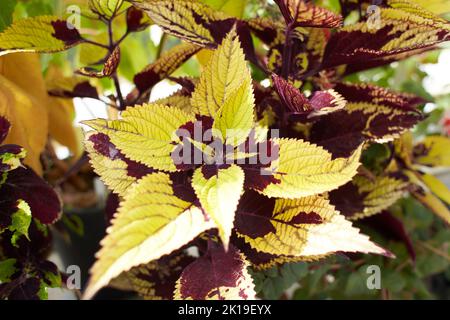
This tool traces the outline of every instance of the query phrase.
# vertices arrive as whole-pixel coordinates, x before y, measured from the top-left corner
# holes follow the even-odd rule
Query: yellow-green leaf
[[[449,189],[441,180],[430,174],[423,174],[421,177],[422,180],[430,190],[430,191],[438,197],[445,202],[450,205],[450,191]]]
[[[221,137],[223,141],[230,145],[237,146],[245,141],[254,125],[254,105],[253,86],[252,88],[250,73],[247,78],[233,95],[227,99],[221,109],[218,110],[213,127],[221,132]]]
[[[148,263],[174,251],[190,241],[202,232],[214,227],[212,221],[206,219],[201,210],[191,203],[181,200],[174,195],[171,181],[168,175],[161,173],[149,174],[130,189],[116,214],[111,227],[107,230],[108,234],[101,242],[102,248],[97,255],[97,260],[91,271],[91,279],[85,293],[85,298],[92,298],[98,290],[107,285],[114,278],[123,272],[141,264]]]
[[[215,117],[217,113],[224,105],[227,100],[234,95],[246,80],[249,74],[248,67],[245,61],[245,57],[238,38],[236,37],[236,33],[232,31],[226,37],[218,48],[214,53],[209,63],[201,75],[200,81],[192,95],[191,103],[195,111],[199,114]]]
[[[418,145],[423,146],[424,153],[417,156],[415,160],[419,163],[430,166],[443,166],[450,167],[450,139],[446,137],[442,136],[428,136]]]
[[[413,193],[413,196],[432,212],[436,215],[442,219],[448,224],[450,224],[450,211],[447,206],[431,193],[427,192],[422,192],[418,191]]]
[[[215,222],[219,230],[219,234],[226,248],[229,242],[229,238],[231,235],[236,209],[243,189],[244,179],[244,173],[242,169],[236,165],[232,165],[227,168],[218,169],[216,174],[207,177],[208,171],[213,169],[205,170],[207,167],[197,169],[194,173],[192,181],[192,185],[203,208],[206,212]]]
[[[194,117],[181,110],[176,108],[152,104],[144,104],[144,105],[127,108],[122,114],[122,119],[110,121],[103,119],[97,119],[84,122],[97,131],[106,134],[110,137],[112,143],[128,157],[132,160],[142,163],[155,169],[170,171],[176,171],[176,168],[171,157],[171,152],[175,149],[172,143],[180,139],[176,136],[176,132],[182,125],[194,120]]]
[[[0,56],[12,52],[40,52],[51,53],[65,50],[83,42],[83,38],[75,27],[66,21],[54,16],[39,16],[37,17],[18,20],[0,34]]]
[[[291,198],[296,198],[308,196],[321,193],[335,189],[351,180],[356,173],[360,164],[359,160],[361,153],[362,145],[348,158],[340,158],[332,159],[332,155],[323,148],[302,140],[288,139],[275,139],[274,143],[279,146],[278,159],[272,161],[270,169],[279,182],[270,184],[261,192],[268,197]]]
[[[115,16],[118,12],[123,4],[123,0],[89,0],[89,8],[95,13],[104,18],[109,19]]]
[[[370,253],[389,255],[386,250],[371,242],[367,236],[359,233],[359,229],[353,227],[351,223],[338,213],[328,200],[320,196],[311,196],[298,199],[276,199],[273,215],[269,219],[275,230],[254,239],[248,235],[238,234],[256,250],[271,254],[308,258],[340,251]]]

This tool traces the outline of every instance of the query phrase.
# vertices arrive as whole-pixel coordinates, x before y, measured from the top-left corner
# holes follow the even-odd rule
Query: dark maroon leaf
[[[402,221],[397,218],[388,211],[384,211],[376,215],[361,220],[361,223],[366,224],[385,237],[389,240],[399,241],[404,244],[412,260],[415,261],[416,257],[415,249],[411,240],[404,227]]]
[[[80,42],[83,40],[78,30],[72,25],[65,20],[57,20],[51,22],[55,32],[51,35],[53,36],[59,40],[64,41],[66,45],[70,46]]]
[[[243,276],[243,272],[246,268],[245,264],[239,252],[232,244],[227,251],[220,245],[212,243],[207,253],[186,267],[182,273],[180,279],[180,295],[182,299],[191,298],[195,300],[204,300],[215,295],[219,295],[218,299],[225,299],[220,294],[219,289],[224,287],[231,288],[235,288],[239,286],[238,282]],[[245,299],[244,293],[245,287],[241,292],[243,298]]]
[[[135,32],[140,31],[148,27],[149,25],[150,24],[146,23],[145,14],[142,10],[140,10],[133,6],[130,6],[127,10],[126,16],[127,26],[127,31],[130,32]]]
[[[31,169],[20,167],[7,173],[7,177],[5,183],[1,186],[2,198],[19,200],[20,199],[25,200],[30,207],[33,217],[37,219],[44,224],[51,224],[60,218],[62,208],[60,200],[58,196],[52,188],[40,177]]]

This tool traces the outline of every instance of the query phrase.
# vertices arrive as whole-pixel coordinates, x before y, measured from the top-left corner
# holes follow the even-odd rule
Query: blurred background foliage
[[[315,262],[292,263],[260,272],[253,272],[256,288],[261,297],[272,299],[426,299],[436,298],[450,299],[450,230],[434,215],[412,198],[405,198],[398,202],[390,211],[403,222],[416,252],[416,258],[414,262],[403,243],[397,242],[386,242],[385,238],[369,229],[364,229],[373,240],[388,248],[396,255],[397,259],[386,259],[380,256],[362,255],[350,258],[341,255]],[[366,82],[400,91],[414,93],[430,101],[423,107],[429,116],[415,128],[414,135],[418,138],[433,134],[446,134],[443,122],[450,109],[450,48],[443,49],[348,76],[346,80],[353,82]],[[163,35],[158,27],[152,26],[145,31],[131,34],[121,45],[122,60],[118,72],[126,93],[131,87],[133,76],[158,57],[161,53],[179,43],[178,39]],[[87,5],[87,0],[1,0],[0,5],[0,31],[4,29],[15,19],[44,15],[69,16],[71,5],[78,5],[81,9]],[[45,75],[51,66],[57,66],[67,76],[71,76],[73,71],[88,64],[95,64],[105,53],[92,45],[83,44],[66,52],[49,55],[41,54],[42,70]],[[207,4],[237,16],[249,17],[262,16],[279,16],[278,10],[272,1],[260,0],[234,1],[224,0],[204,0]],[[107,30],[106,25],[83,15],[81,19],[81,31],[92,36],[99,42],[107,42]],[[102,113],[104,106],[91,103],[76,104],[76,121]],[[366,285],[368,275],[366,271],[369,265],[378,265],[381,269],[381,290],[369,290]],[[191,59],[175,72],[176,76],[198,76],[201,68],[200,59]],[[372,164],[387,156],[383,145],[373,145],[363,160]],[[114,35],[118,40],[124,33],[126,28],[124,14],[117,19]],[[105,97],[113,91],[112,82],[106,78],[96,82]],[[316,2],[338,13],[340,9],[339,0],[322,0]],[[168,96],[174,85],[166,81],[166,85],[154,90],[158,96]],[[74,221],[66,221],[67,226],[74,222],[74,232],[80,234],[79,219],[72,217]],[[256,70],[253,77],[262,82],[265,76]],[[350,15],[345,23],[350,23],[359,17]],[[449,183],[449,172],[442,172],[442,176]],[[258,40],[254,39],[257,48]]]

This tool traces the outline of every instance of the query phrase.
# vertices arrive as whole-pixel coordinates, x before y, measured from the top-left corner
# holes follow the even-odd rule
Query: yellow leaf
[[[203,0],[200,2],[202,2],[209,6],[215,10],[221,11],[230,15],[231,16],[238,18],[242,18],[244,13],[245,5],[246,7],[247,0]]]
[[[447,0],[388,0],[388,4],[394,7],[398,7],[402,9],[402,3],[404,7],[411,7],[411,5],[415,4],[421,7],[422,11],[425,9],[435,14],[441,15],[450,12],[450,2]]]
[[[450,211],[447,206],[443,203],[436,197],[432,194],[428,192],[414,192],[413,195],[420,202],[431,211],[439,217],[443,219],[447,224],[450,224]]]
[[[49,97],[48,102],[49,124],[49,135],[61,144],[67,147],[73,153],[76,159],[81,154],[82,150],[73,122],[75,115],[75,109],[72,99]],[[51,85],[55,86],[59,82],[65,82],[66,80],[59,69],[51,66],[47,72],[46,80],[47,84],[47,90],[52,90]]]
[[[91,132],[86,135],[85,144],[86,151],[88,152],[90,158],[90,162],[94,170],[101,178],[104,183],[114,192],[118,194],[123,195],[127,192],[131,185],[138,180],[136,176],[129,174],[129,164],[123,159],[118,156],[118,152],[112,144],[108,144],[109,141],[102,141],[111,155],[107,156],[97,151],[95,142],[99,143],[95,139],[98,134],[94,132]]]
[[[101,241],[102,249],[97,253],[98,258],[91,271],[91,277],[84,298],[88,299],[93,297],[98,290],[107,285],[114,278],[123,272],[141,264],[148,263],[174,251],[193,239],[199,234],[213,227],[212,221],[207,221],[201,210],[191,204],[176,197],[173,192],[170,178],[167,174],[157,173],[149,175],[142,179],[130,189],[116,214],[111,226],[107,231],[108,235]]]
[[[273,142],[279,146],[279,158],[272,162],[270,169],[274,174],[274,178],[279,180],[279,183],[273,183],[268,185],[262,192],[265,196],[284,198],[297,198],[321,193],[335,189],[351,180],[356,173],[360,164],[359,160],[361,153],[362,145],[348,158],[340,158],[332,159],[332,154],[318,146],[302,140],[286,139],[275,139]]]
[[[229,98],[233,96],[246,80],[249,73],[248,67],[245,61],[245,57],[243,51],[240,46],[239,39],[236,37],[235,32],[230,32],[219,47],[215,50],[210,62],[201,75],[200,81],[192,95],[191,103],[198,114],[215,117],[217,113]]]
[[[66,21],[54,16],[40,16],[36,17],[18,20],[0,34],[0,56],[12,52],[44,52],[49,53],[61,51],[68,49],[84,41],[83,40],[77,29]]]
[[[98,132],[106,134],[110,137],[112,143],[128,157],[132,160],[139,162],[158,170],[175,171],[177,170],[170,155],[175,147],[172,142],[179,140],[175,133],[182,125],[195,120],[193,116],[188,114],[182,110],[170,107],[152,104],[145,104],[141,106],[128,107],[122,114],[122,120],[114,120],[110,121],[103,119],[92,120],[84,122]]]
[[[115,16],[118,12],[123,4],[123,0],[89,0],[89,7],[93,12],[98,14],[100,16],[109,19]]]
[[[47,109],[48,99],[44,81],[41,72],[38,55],[26,53],[17,53],[0,57],[0,114],[5,115],[12,125],[11,129],[5,143],[17,144],[23,147],[27,150],[27,156],[25,159],[25,164],[30,165],[38,174],[42,174],[42,167],[40,161],[40,155],[44,148],[47,140],[48,132],[48,113]]]
[[[446,137],[442,136],[427,136],[419,145],[424,146],[424,154],[416,157],[416,161],[421,164],[432,166],[441,166],[450,167],[450,139]]]
[[[256,250],[270,254],[309,258],[341,251],[371,253],[390,255],[386,250],[371,242],[367,236],[359,233],[359,229],[352,226],[351,222],[346,220],[344,216],[340,215],[328,201],[320,196],[311,196],[298,199],[276,199],[273,215],[269,219],[275,231],[271,231],[263,236],[253,238],[247,235],[238,234]],[[305,222],[315,219],[315,223]],[[308,217],[313,214],[312,218]]]
[[[210,177],[205,177],[205,170],[198,168],[194,173],[192,181],[192,185],[198,198],[203,208],[209,216],[213,219],[219,230],[219,234],[226,249],[231,235],[236,209],[243,189],[244,179],[244,173],[242,169],[236,165],[232,165],[227,168],[217,170],[217,174],[215,174]]]
[[[450,191],[448,187],[440,180],[434,176],[429,174],[423,174],[421,177],[422,181],[425,183],[432,193],[433,193],[448,204],[450,205]]]
[[[254,103],[253,88],[251,82],[251,77],[249,73],[247,78],[232,96],[227,99],[222,107],[218,111],[212,128],[218,129],[221,133],[222,142],[223,141],[230,145],[237,146],[245,142],[248,137],[250,132],[254,125]]]

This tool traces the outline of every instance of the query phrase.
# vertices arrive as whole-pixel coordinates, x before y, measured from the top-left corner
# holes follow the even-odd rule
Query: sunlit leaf
[[[190,203],[179,199],[174,193],[170,177],[162,172],[149,175],[142,179],[130,189],[125,198],[108,231],[108,235],[102,241],[102,248],[97,255],[98,259],[91,271],[91,278],[84,298],[92,298],[97,291],[121,273],[141,264],[148,263],[174,251],[193,239],[200,233],[213,227],[214,224],[206,219],[201,210]]]
[[[6,54],[13,52],[44,52],[48,53],[62,51],[70,48],[84,41],[78,30],[72,25],[66,21],[54,16],[40,16],[38,17],[18,20],[0,34],[0,56]]]
[[[351,223],[336,211],[329,201],[320,196],[311,196],[293,200],[287,199],[273,200],[271,206],[263,208],[260,204],[264,201],[252,194],[252,198],[239,207],[237,214],[239,218],[236,228],[239,236],[244,238],[255,250],[275,255],[296,256],[306,257],[323,255],[339,251],[350,252],[374,253],[388,255],[387,251],[371,242],[367,236],[360,234],[358,229],[354,228]]]
[[[313,195],[332,190],[348,182],[354,176],[359,165],[359,160],[361,152],[361,146],[347,158],[340,158],[332,159],[332,155],[322,148],[308,142],[300,140],[288,139],[278,139],[274,142],[279,145],[279,158],[272,163],[270,169],[268,169],[279,182],[270,184],[261,192],[270,197],[295,198]]]
[[[130,159],[139,162],[155,169],[171,171],[176,171],[176,168],[171,157],[171,153],[175,147],[172,142],[177,141],[176,130],[193,119],[193,117],[178,109],[169,107],[152,104],[148,104],[140,106],[130,107],[122,113],[122,120],[114,120],[110,121],[101,119],[92,120],[84,122],[98,132],[106,134],[112,143]]]
[[[234,213],[237,207],[242,190],[243,192],[244,177],[244,173],[242,169],[235,165],[227,166],[223,168],[209,168],[206,166],[195,171],[192,182],[193,187],[205,212],[212,218],[219,229],[219,234],[225,246],[228,247],[229,239],[233,227],[234,217]]]

